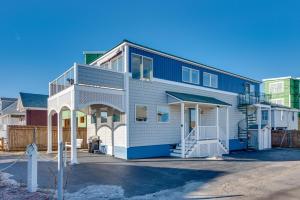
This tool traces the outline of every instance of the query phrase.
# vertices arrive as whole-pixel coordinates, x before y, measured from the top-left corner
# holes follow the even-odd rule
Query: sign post
[[[37,190],[37,147],[34,143],[27,146],[27,150],[26,150],[28,157],[27,174],[27,188],[29,192],[36,192]]]

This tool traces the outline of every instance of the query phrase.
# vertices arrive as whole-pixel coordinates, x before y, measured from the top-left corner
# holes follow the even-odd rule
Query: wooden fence
[[[2,139],[2,148],[6,151],[24,151],[27,145],[33,143],[34,140],[38,147],[39,151],[47,150],[47,126],[8,126],[7,133],[7,139]],[[82,148],[87,148],[87,132],[86,128],[77,128],[77,139],[83,139]],[[53,150],[57,150],[57,127],[52,127],[52,146]],[[71,134],[70,128],[63,128],[63,142],[70,142]],[[36,128],[36,133],[35,131]],[[1,145],[0,148],[1,150]]]
[[[272,131],[272,147],[285,147],[296,148],[300,148],[300,131],[292,130],[294,131]]]

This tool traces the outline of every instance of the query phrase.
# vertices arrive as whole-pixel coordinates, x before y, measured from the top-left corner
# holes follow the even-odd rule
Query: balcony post
[[[74,69],[74,84],[78,84],[78,66],[76,62],[75,62],[73,66],[74,67],[73,71]]]
[[[216,109],[216,122],[217,134],[217,138],[219,141],[219,106],[217,106]]]
[[[196,114],[195,118],[196,124],[195,122],[196,130],[196,139],[198,142],[199,138],[199,106],[200,105],[196,104],[195,111],[195,116]]]
[[[72,109],[70,112],[71,112],[71,164],[76,164],[78,163],[77,156],[77,124],[76,111]]]
[[[226,146],[229,152],[229,123],[230,125],[229,120],[229,109],[230,108],[226,107]]]
[[[52,153],[52,116],[51,111],[48,115],[47,123],[48,133],[47,148],[47,153]]]
[[[181,111],[181,157],[184,158],[185,156],[185,133],[184,135],[185,130],[185,126],[184,122],[185,124],[184,115],[184,104],[182,101],[180,105]]]

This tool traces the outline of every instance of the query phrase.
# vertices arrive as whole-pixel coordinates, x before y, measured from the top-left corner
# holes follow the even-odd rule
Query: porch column
[[[184,103],[179,104],[181,105],[181,157],[184,158],[185,156],[185,133],[184,135],[185,130],[184,121],[185,123],[184,116]]]
[[[195,118],[195,122],[197,123],[195,123],[196,129],[196,138],[198,142],[199,138],[199,106],[200,105],[196,104],[195,109],[195,116],[196,114]]]
[[[57,198],[59,199],[63,199],[63,169],[64,165],[63,158],[63,141],[62,118],[62,111],[60,111],[57,115],[57,126],[58,146],[58,166],[57,183]]]
[[[230,125],[229,120],[229,109],[230,108],[226,107],[226,146],[229,152],[229,123]]]
[[[47,139],[47,153],[52,153],[52,114],[50,113],[48,114],[47,125],[47,130],[48,134]]]
[[[76,112],[75,110],[71,110],[71,125],[70,123],[71,127],[71,164],[76,164],[78,163],[77,156],[77,123]]]
[[[262,145],[261,142],[262,144],[261,129],[261,124],[262,126],[261,121],[262,123],[261,117],[261,113],[262,111],[260,106],[258,106],[257,111],[257,117],[258,133],[258,148],[259,150],[262,149]]]
[[[216,109],[216,122],[217,134],[217,138],[219,141],[219,106],[217,106]]]

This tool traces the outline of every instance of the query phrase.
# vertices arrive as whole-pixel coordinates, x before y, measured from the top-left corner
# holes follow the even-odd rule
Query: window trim
[[[142,69],[140,73],[140,77],[142,78],[138,79],[134,79],[137,80],[148,81],[152,81],[153,79],[154,66],[153,63],[153,58],[146,56],[135,53],[131,53],[130,60],[131,70],[131,75],[132,73],[132,58],[131,56],[133,55],[140,56],[142,59]],[[152,70],[150,74],[150,78],[149,79],[145,79],[143,75],[144,75],[144,59],[142,58],[147,58],[147,59],[151,60],[152,64]]]
[[[148,123],[149,119],[148,108],[149,106],[145,104],[135,104],[135,121],[137,123]],[[145,106],[147,108],[146,113],[147,120],[145,121],[138,121],[136,120],[137,118],[137,106]]]
[[[213,88],[218,88],[219,84],[219,76],[216,74],[211,73],[207,72],[203,72],[203,86]],[[209,75],[209,85],[205,85],[204,82],[204,75]],[[217,79],[216,83],[216,87],[212,86],[212,76],[214,76],[217,78],[216,81]]]
[[[271,94],[275,94],[284,93],[284,82],[282,81],[275,81],[277,82],[273,82],[269,83],[269,93]],[[276,85],[277,84],[282,84],[282,91],[278,92],[279,91],[273,92],[271,90],[271,85]]]
[[[182,82],[187,83],[193,84],[195,85],[199,85],[200,81],[200,71],[196,69],[191,68],[184,66],[183,65],[181,70],[182,74]],[[189,81],[184,81],[183,78],[183,69],[188,69],[189,71]],[[192,71],[196,71],[198,75],[197,83],[192,82]]]
[[[170,115],[171,117],[170,107],[167,105],[157,105],[156,108],[157,108],[156,111],[156,119],[157,123],[165,124],[170,123]],[[157,116],[158,114],[158,108],[160,107],[164,107],[168,108],[168,112],[169,110],[168,115],[169,113],[168,121],[166,122],[161,122],[159,121]]]

